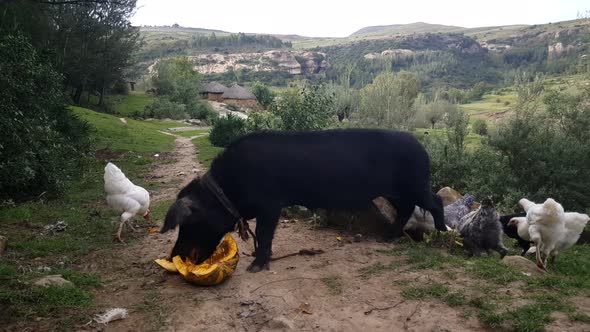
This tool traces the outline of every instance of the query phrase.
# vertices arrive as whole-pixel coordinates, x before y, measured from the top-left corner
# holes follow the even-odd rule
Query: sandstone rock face
[[[574,49],[574,45],[565,45],[560,42],[559,42],[552,44],[548,45],[548,58],[550,59],[554,59],[559,57],[569,52]]]
[[[325,71],[329,66],[326,54],[321,52],[282,50],[273,50],[264,52],[246,53],[218,54],[220,53],[202,54],[187,57],[194,63],[194,69],[203,74],[213,74],[222,73],[232,70],[236,70],[245,69],[258,72],[263,71],[281,71],[296,75],[304,73],[319,73]],[[148,71],[153,72],[155,63],[148,67]]]
[[[415,52],[411,50],[407,49],[392,49],[390,50],[385,50],[380,53],[371,53],[364,55],[365,60],[366,59],[374,59],[390,57],[394,57],[394,58],[398,57],[407,56],[415,54]]]

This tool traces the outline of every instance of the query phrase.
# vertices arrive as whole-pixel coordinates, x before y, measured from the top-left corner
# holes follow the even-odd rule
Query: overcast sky
[[[307,36],[345,37],[363,27],[377,25],[403,24],[417,22],[473,27],[516,24],[536,24],[575,19],[578,12],[590,11],[590,0],[489,0],[485,1],[469,0],[408,0],[404,1],[386,0],[372,0],[350,1],[346,4],[342,1],[302,0],[288,1],[274,0],[212,0],[208,1],[196,0],[138,0],[138,11],[132,19],[133,25],[171,25],[177,22],[180,26],[222,30],[232,32],[287,34],[297,34]]]

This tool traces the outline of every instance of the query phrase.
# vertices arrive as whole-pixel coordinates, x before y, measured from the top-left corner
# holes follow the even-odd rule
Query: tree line
[[[74,115],[65,105],[80,102],[84,92],[100,95],[99,104],[104,103],[104,97],[109,91],[121,86],[132,76],[133,54],[139,47],[139,33],[128,21],[135,9],[136,0],[18,0],[5,2],[0,5],[0,100],[0,200],[11,199],[17,200],[30,198],[43,193],[47,197],[64,192],[68,179],[80,172],[91,147],[90,127]]]
[[[84,92],[98,93],[100,106],[103,102],[105,94],[117,85],[121,85],[134,76],[131,70],[133,63],[133,53],[140,49],[139,29],[132,26],[129,20],[135,11],[136,0],[50,0],[40,1],[11,1],[1,6],[0,13],[3,18],[0,22],[0,33],[6,35],[18,33],[24,35],[43,57],[44,61],[50,62],[56,70],[64,76],[64,84],[70,89],[69,93],[73,102],[79,103]]]

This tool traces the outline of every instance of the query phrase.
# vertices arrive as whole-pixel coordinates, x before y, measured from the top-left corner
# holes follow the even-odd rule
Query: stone
[[[294,322],[291,320],[283,316],[279,316],[274,318],[269,322],[269,328],[273,329],[288,330],[293,330],[295,329]]]
[[[522,256],[506,256],[501,260],[504,264],[515,267],[519,270],[524,274],[528,276],[537,275],[544,275],[546,272],[537,267],[535,263]]]
[[[4,236],[0,235],[0,258],[3,255],[6,250],[8,241],[8,238]]]
[[[363,234],[358,233],[354,235],[353,241],[356,242],[361,242],[363,236],[361,235]]]
[[[449,187],[445,187],[441,189],[436,193],[441,197],[441,198],[443,202],[443,206],[446,206],[451,204],[463,197],[460,193],[453,189]]]
[[[33,283],[34,285],[44,287],[56,285],[57,286],[73,286],[73,283],[65,279],[64,279],[62,275],[49,275],[38,279]]]

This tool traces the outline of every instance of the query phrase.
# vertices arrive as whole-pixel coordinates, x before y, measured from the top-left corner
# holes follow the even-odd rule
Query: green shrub
[[[246,123],[247,131],[252,132],[268,130],[280,130],[282,126],[281,119],[272,113],[265,111],[260,112],[254,112],[250,113],[249,117]]]
[[[320,83],[308,87],[302,90],[297,90],[289,91],[283,94],[275,106],[274,113],[282,120],[282,130],[288,130],[298,131],[309,130],[320,130],[326,128],[335,122],[334,95],[328,92],[325,85]]]
[[[500,210],[510,211],[517,207],[518,200],[524,196],[537,202],[551,197],[562,203],[567,210],[584,211],[590,198],[587,189],[590,184],[590,137],[586,129],[590,119],[590,108],[587,102],[590,97],[590,90],[586,90],[580,95],[569,95],[562,92],[551,92],[544,98],[545,106],[540,104],[542,91],[532,83],[519,90],[519,101],[512,116],[499,123],[497,127],[481,145],[474,149],[460,149],[460,139],[450,136],[445,139],[427,136],[422,138],[431,159],[433,189],[437,190],[444,186],[451,186],[463,193],[470,193],[477,197],[491,196]]]
[[[164,97],[160,97],[150,104],[146,105],[143,112],[140,112],[140,116],[147,118],[157,118],[184,119],[189,117],[186,111],[186,105],[178,102],[174,102]]]
[[[190,118],[197,119],[201,120],[208,124],[211,124],[215,118],[219,115],[210,107],[208,103],[203,102],[199,101],[199,102],[192,106],[187,112]]]
[[[256,97],[257,101],[264,109],[268,109],[272,104],[274,102],[275,94],[274,92],[270,90],[267,86],[261,83],[257,82],[252,87],[252,92]]]
[[[473,132],[474,132],[479,135],[484,136],[486,136],[488,133],[487,123],[485,120],[481,119],[476,119],[472,125]]]
[[[233,141],[246,133],[246,122],[238,117],[228,114],[227,117],[215,119],[213,122],[213,126],[210,133],[209,138],[211,142],[214,146],[222,147],[226,147]]]
[[[82,158],[89,149],[89,126],[66,109],[64,103],[65,98],[62,92],[63,77],[55,71],[46,59],[41,59],[32,46],[24,37],[10,35],[0,37],[0,94],[0,198],[22,198],[43,192],[58,193],[64,189],[65,181],[80,168]]]

